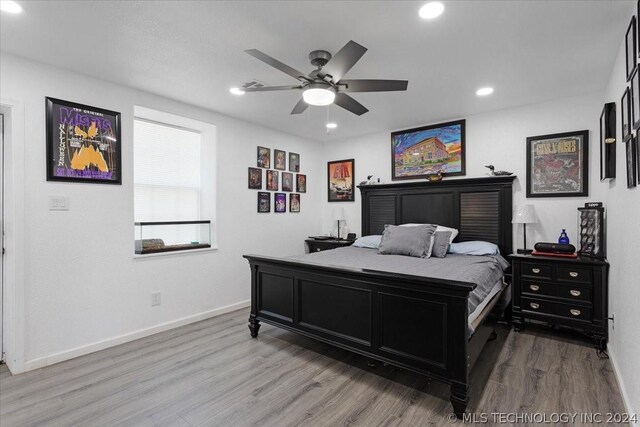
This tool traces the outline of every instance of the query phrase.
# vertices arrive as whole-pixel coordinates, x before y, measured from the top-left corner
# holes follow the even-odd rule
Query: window
[[[198,132],[136,118],[134,122],[134,216],[136,222],[157,221],[184,221],[201,219],[201,134]]]
[[[142,107],[135,107],[134,134],[134,219],[136,223],[147,223],[135,227],[136,253],[166,252],[203,247],[215,246],[215,150],[216,126]],[[157,225],[148,223],[194,221],[211,221],[211,227],[207,224],[183,224]]]

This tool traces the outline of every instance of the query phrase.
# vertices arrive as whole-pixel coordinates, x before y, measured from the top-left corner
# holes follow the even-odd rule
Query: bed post
[[[256,318],[257,312],[257,306],[258,286],[257,282],[258,276],[257,270],[258,266],[255,264],[251,263],[251,309],[249,319],[249,326],[251,337],[256,338],[260,327],[260,321]]]

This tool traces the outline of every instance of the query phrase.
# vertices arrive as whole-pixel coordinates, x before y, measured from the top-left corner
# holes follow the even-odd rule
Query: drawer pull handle
[[[575,297],[577,297],[581,295],[581,291],[577,290],[570,290],[570,294]]]
[[[570,272],[569,275],[574,278],[577,277],[578,277],[578,272]]]
[[[529,286],[532,291],[537,291],[539,290],[539,286],[537,285],[531,285]]]
[[[530,303],[530,307],[534,309],[538,309],[539,308],[539,304],[535,303]]]
[[[316,252],[318,252],[322,250],[320,248],[316,248]]]
[[[581,313],[581,311],[577,309],[572,309],[571,308],[570,313],[575,316],[579,316]]]
[[[533,268],[531,269],[533,273],[537,274],[540,273],[540,269],[538,268]]]

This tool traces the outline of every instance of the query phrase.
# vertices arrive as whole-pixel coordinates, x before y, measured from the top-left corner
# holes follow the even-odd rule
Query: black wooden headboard
[[[362,235],[382,234],[385,224],[430,223],[456,228],[460,231],[455,241],[483,240],[497,244],[504,256],[512,253],[512,184],[515,176],[505,177],[493,177],[445,180],[440,182],[431,182],[425,181],[394,184],[359,186],[362,197]]]

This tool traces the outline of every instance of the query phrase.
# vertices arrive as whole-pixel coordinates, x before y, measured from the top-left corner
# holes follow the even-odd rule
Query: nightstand
[[[605,350],[608,338],[608,269],[609,265],[606,261],[587,258],[564,258],[514,254],[510,256],[512,260],[513,270],[512,319],[516,331],[523,329],[527,319],[568,326],[579,329],[592,338],[600,350]]]
[[[354,241],[350,240],[340,240],[332,239],[322,240],[310,239],[306,239],[305,241],[309,249],[309,253],[318,252],[352,245]]]

